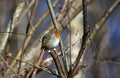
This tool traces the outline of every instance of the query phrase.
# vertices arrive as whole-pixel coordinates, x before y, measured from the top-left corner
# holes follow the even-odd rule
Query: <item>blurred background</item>
[[[79,71],[83,74],[79,74],[76,78],[119,78],[120,76],[120,56],[120,33],[120,5],[116,7],[104,25],[99,31],[96,36],[94,40],[93,40],[88,52],[87,51],[85,63],[87,64],[87,67]],[[101,19],[103,15],[106,11],[116,0],[92,0],[92,1],[87,7],[88,13],[88,24],[90,27],[90,31],[92,31],[96,23]],[[25,1],[23,0],[0,0],[0,32],[4,32],[6,29],[10,20],[12,19],[14,11],[15,11],[16,5],[20,2]],[[20,34],[12,34],[8,41],[9,47],[9,51],[12,52],[12,55],[15,56],[18,50],[21,46],[25,37],[26,31],[26,29],[28,25],[28,16],[26,15],[19,25],[15,28],[14,32],[22,33],[22,35]],[[31,43],[38,38],[37,37],[37,36],[47,29],[50,23],[51,23],[51,19],[50,16],[48,16],[45,21],[41,24],[32,37],[28,47],[33,44]],[[43,15],[48,8],[46,2],[46,0],[38,0],[38,6],[36,11],[35,18],[33,22],[33,24],[37,22],[39,18]],[[46,78],[57,78],[53,75],[49,74],[45,72],[41,72],[35,77],[37,78],[41,78],[39,77]],[[55,7],[55,11],[56,13],[59,12],[60,7],[63,5],[64,1],[65,0],[60,0],[58,5]],[[62,38],[66,40],[66,36],[69,32],[69,30],[66,26],[65,30],[63,30],[62,34]],[[0,33],[0,38],[2,38],[2,33]],[[56,66],[51,65],[50,68]],[[50,0],[53,2],[54,2],[54,0]],[[48,57],[47,54],[45,58]]]

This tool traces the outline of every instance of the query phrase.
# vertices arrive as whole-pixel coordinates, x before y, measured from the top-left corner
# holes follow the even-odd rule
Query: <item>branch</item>
[[[97,23],[96,23],[94,28],[92,32],[88,38],[87,39],[84,45],[82,45],[82,47],[79,53],[81,53],[79,55],[80,57],[78,58],[82,58],[86,56],[85,55],[87,51],[90,46],[91,42],[94,38],[95,36],[103,25],[107,20],[111,14],[119,4],[120,2],[120,0],[116,0],[112,6],[107,10],[103,16],[103,18]],[[75,72],[77,69],[78,64],[77,64],[74,66],[73,73],[74,75],[75,73]],[[79,60],[80,62],[80,59],[77,59],[75,63],[78,63]]]
[[[1,54],[0,57],[10,70],[19,78],[19,75],[11,68],[10,67],[3,57],[2,56]]]
[[[55,28],[59,30],[60,28],[58,22],[57,22],[55,14],[53,9],[52,4],[50,0],[47,0],[47,4],[51,14],[52,21],[54,25]]]
[[[10,33],[4,33],[0,35],[1,36],[0,39],[1,37],[0,42],[0,53],[2,53],[5,48],[5,47],[7,43],[7,41],[9,37]],[[10,32],[11,26],[11,21],[9,21],[9,23],[5,32]]]
[[[42,62],[43,57],[45,53],[44,49],[43,49],[40,54],[37,64],[37,66],[40,66]],[[35,78],[36,74],[37,74],[38,68],[35,68],[32,75],[32,78]]]
[[[32,61],[29,63],[33,63],[33,60],[35,63],[36,59],[34,59],[38,54],[39,56],[39,53],[41,45],[41,36],[39,36],[39,38],[34,42],[33,43],[33,44],[30,48],[25,51],[25,55],[26,55],[28,56],[24,56],[22,59],[25,59],[26,62],[30,60]],[[24,46],[22,46],[19,50],[17,55],[15,59],[19,59],[20,59],[21,53],[22,53],[22,49],[25,49],[27,46],[32,36],[35,31],[47,16],[48,16],[49,12],[50,11],[46,11],[46,12],[38,21],[34,26],[31,26],[33,27],[29,29],[31,30],[29,30],[26,38],[24,42]],[[15,60],[11,63],[10,67],[14,69],[14,70],[18,70],[17,69],[18,62]],[[12,78],[14,74],[8,69],[6,73],[6,75],[10,77],[11,76]],[[21,71],[25,70],[25,66],[23,64],[21,67]],[[56,6],[59,0],[55,0],[55,1],[53,5]],[[33,56],[35,53],[33,52],[36,52],[36,54],[37,55]],[[27,57],[32,56],[29,58]],[[46,33],[45,31],[44,33]],[[41,35],[43,35],[42,33]],[[29,66],[28,67],[29,69]]]
[[[24,17],[28,12],[32,6],[34,4],[35,0],[32,0],[31,2],[22,14],[23,15],[19,14],[21,15],[18,20],[17,22],[16,20],[16,25],[14,26],[18,26],[18,25]]]
[[[7,41],[10,35],[14,30],[17,20],[18,22],[18,17],[20,17],[20,15],[24,8],[23,5],[24,7],[24,3],[19,3],[17,7],[16,6],[16,10],[13,16],[13,20],[12,21],[10,20],[7,28],[5,32],[4,30],[4,33],[0,36],[2,36],[0,40],[0,53],[2,53],[3,49],[4,51],[5,46],[7,43]],[[0,31],[0,33],[1,33],[1,32]]]
[[[58,54],[57,50],[55,48],[54,51],[49,52],[53,58],[53,59],[55,63],[59,74],[61,78],[67,78],[65,71],[62,65],[62,63]]]

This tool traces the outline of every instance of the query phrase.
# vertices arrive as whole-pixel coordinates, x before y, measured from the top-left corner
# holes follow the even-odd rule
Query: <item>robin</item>
[[[57,29],[56,29],[49,31],[42,39],[42,48],[47,49],[51,49],[52,48],[57,47],[58,43],[59,45],[60,37],[60,31]]]

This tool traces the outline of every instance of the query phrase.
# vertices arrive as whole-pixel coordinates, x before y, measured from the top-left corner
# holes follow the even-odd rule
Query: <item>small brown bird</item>
[[[50,49],[58,46],[60,39],[60,31],[56,29],[50,31],[43,37],[42,42],[42,48],[46,49]]]

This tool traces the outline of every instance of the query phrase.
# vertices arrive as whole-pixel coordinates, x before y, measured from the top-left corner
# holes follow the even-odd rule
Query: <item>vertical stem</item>
[[[77,69],[77,67],[81,58],[84,51],[84,47],[86,46],[84,46],[86,42],[86,40],[88,36],[89,31],[87,21],[87,4],[86,0],[82,0],[83,12],[83,19],[84,33],[83,37],[82,41],[83,39],[81,49],[79,52],[77,59],[76,59],[73,71],[73,75]]]
[[[55,28],[59,30],[60,30],[60,27],[57,21],[53,8],[50,0],[47,0],[48,7],[50,11],[52,20]],[[63,45],[61,37],[60,39],[60,47],[63,58],[64,66],[64,68],[68,68],[68,65],[66,64],[67,62],[65,55]]]
[[[60,78],[66,78],[66,74],[64,69],[62,65],[62,63],[59,56],[58,57],[58,52],[57,54],[56,50],[50,52],[51,56],[52,56],[57,68],[58,72],[58,73],[60,76]]]
[[[51,18],[56,29],[59,29],[59,24],[57,22],[55,14],[53,9],[52,4],[50,0],[47,0],[48,7],[50,11],[51,15]]]

